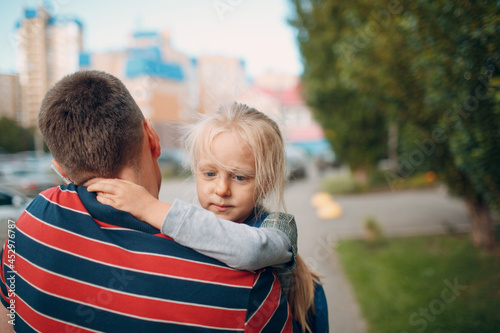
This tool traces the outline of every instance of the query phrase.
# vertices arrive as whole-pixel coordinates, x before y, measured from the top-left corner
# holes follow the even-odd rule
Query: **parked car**
[[[54,173],[48,172],[36,172],[25,169],[12,169],[0,175],[0,184],[7,186],[20,192],[27,196],[33,197],[44,190],[61,184],[61,182]]]
[[[162,175],[167,177],[172,176],[178,176],[187,174],[189,172],[186,168],[187,154],[183,149],[177,148],[167,148],[162,150],[161,154],[158,160],[159,165],[162,171]]]
[[[340,167],[341,164],[337,158],[334,152],[330,149],[326,149],[318,153],[315,157],[315,164],[318,170],[323,171],[329,168],[336,168]]]
[[[290,180],[306,178],[307,174],[307,153],[303,150],[299,148],[295,147],[291,145],[288,145],[285,150],[286,154],[287,169],[288,173],[288,177]]]
[[[9,156],[9,158],[1,162],[0,169],[0,184],[7,186],[12,189],[16,190],[27,196],[32,197],[36,196],[40,192],[51,187],[62,184],[60,180],[54,172],[50,170],[51,161],[52,157],[49,155],[44,155],[41,157],[36,157],[26,153],[25,151],[23,155],[19,154]]]

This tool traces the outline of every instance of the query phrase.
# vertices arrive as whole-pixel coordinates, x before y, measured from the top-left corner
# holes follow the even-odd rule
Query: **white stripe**
[[[252,319],[260,310],[265,303],[271,293],[273,289],[274,283],[276,281],[276,277],[273,273],[273,283],[272,283],[269,291],[264,300],[259,307],[246,322],[245,324],[247,325]],[[260,279],[261,273],[260,273],[258,278]],[[276,312],[276,308],[274,312],[273,313],[273,317],[275,312]],[[272,316],[270,316],[268,322],[272,317]],[[280,297],[281,299],[281,295],[280,293]],[[261,327],[265,327],[265,324],[264,326]],[[258,280],[257,278],[256,282]]]
[[[93,330],[92,329],[78,325],[74,323],[68,322],[52,317],[48,315],[43,314],[32,307],[22,298],[20,297],[16,294],[15,298],[16,297],[20,299],[20,300],[24,302],[24,304],[39,315],[46,318],[50,318],[52,320],[69,325],[73,326],[89,331],[101,333],[105,333],[106,332]],[[16,316],[17,315],[29,326],[35,331],[38,332],[42,332],[37,330],[32,326],[32,325],[16,312]]]
[[[67,210],[82,214],[88,216],[90,216],[91,215],[87,212],[81,211],[65,206],[62,205],[49,199],[42,194],[40,194],[45,200],[55,205]]]

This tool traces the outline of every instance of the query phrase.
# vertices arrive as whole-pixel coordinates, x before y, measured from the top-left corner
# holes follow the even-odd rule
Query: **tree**
[[[356,122],[349,121],[349,112],[357,112],[359,104],[376,106],[386,123],[398,123],[401,129],[398,174],[392,176],[391,181],[403,180],[419,168],[430,168],[439,174],[452,192],[464,198],[470,211],[472,226],[472,239],[475,245],[492,248],[494,241],[490,208],[499,209],[500,195],[500,140],[499,85],[498,70],[500,63],[500,9],[495,3],[486,1],[418,0],[404,3],[396,1],[309,1],[293,0],[297,15],[291,22],[299,30],[299,42],[305,65],[304,80],[307,101],[316,109],[326,133],[337,128],[331,122],[350,126],[343,136],[335,136],[337,146],[358,139],[352,135],[362,133]],[[329,54],[332,49],[337,57],[317,56],[322,53]],[[338,104],[343,106],[340,111],[325,106]],[[360,145],[360,153],[369,146]],[[384,131],[383,127],[376,126],[375,130]],[[324,34],[337,36],[329,39]],[[344,61],[337,56],[344,54]],[[323,82],[334,82],[328,86]]]
[[[500,174],[497,167],[500,161],[500,116],[497,111],[499,103],[495,98],[499,88],[494,84],[500,62],[499,45],[499,10],[496,5],[490,2],[482,2],[442,0],[436,1],[420,0],[411,2],[409,9],[414,29],[407,29],[407,34],[412,33],[414,43],[419,45],[421,53],[411,59],[415,64],[414,69],[421,74],[425,100],[424,109],[438,117],[425,126],[441,129],[447,139],[441,147],[441,158],[432,157],[434,166],[441,174],[451,191],[464,198],[470,213],[472,225],[472,240],[475,245],[490,248],[494,245],[493,223],[491,219],[490,208],[499,209],[500,193],[498,186],[500,182]]]
[[[5,117],[0,118],[0,148],[7,153],[14,153],[22,151],[33,150],[34,148],[34,139],[33,130],[24,128],[19,126],[16,122],[4,116]]]
[[[358,52],[357,56],[352,55],[357,51],[346,46],[351,44],[351,39],[360,35],[352,24],[364,19],[363,13],[371,8],[370,2],[350,6],[332,1],[324,1],[304,2],[296,0],[297,16],[290,22],[299,29],[298,35],[301,52],[306,64],[303,75],[306,99],[319,121],[325,129],[326,136],[340,159],[346,162],[358,177],[365,181],[380,159],[387,155],[386,112],[382,107],[383,88],[376,79],[379,75],[380,66],[361,66],[361,64],[379,60],[365,57],[363,53]],[[377,40],[370,38],[363,41],[363,47],[372,49]],[[312,7],[305,9],[303,4],[311,4]]]

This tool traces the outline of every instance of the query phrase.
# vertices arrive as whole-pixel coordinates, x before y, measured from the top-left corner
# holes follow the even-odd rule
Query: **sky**
[[[84,50],[88,52],[114,50],[126,48],[128,33],[135,31],[160,31],[164,29],[170,30],[172,44],[175,49],[192,57],[196,57],[203,54],[232,56],[244,59],[247,74],[252,77],[271,71],[300,75],[302,71],[302,67],[294,30],[286,21],[292,11],[289,0],[44,0],[51,5],[53,15],[72,15],[82,22],[84,27]],[[0,0],[0,73],[16,73],[16,56],[15,25],[23,16],[23,7],[36,8],[44,1],[38,0]]]

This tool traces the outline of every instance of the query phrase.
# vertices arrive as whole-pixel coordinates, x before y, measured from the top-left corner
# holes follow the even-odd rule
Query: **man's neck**
[[[149,179],[143,175],[139,175],[130,168],[126,167],[118,174],[116,178],[124,180],[127,180],[144,187],[149,191],[153,197],[158,198],[159,188],[156,188],[152,183],[147,181]],[[101,180],[106,179],[102,177],[96,177],[88,180],[81,186],[87,187]]]

